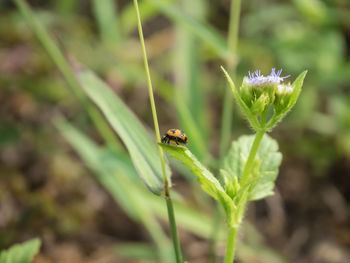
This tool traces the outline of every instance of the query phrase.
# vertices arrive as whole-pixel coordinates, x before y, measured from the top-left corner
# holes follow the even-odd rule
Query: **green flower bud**
[[[240,95],[242,99],[249,108],[252,105],[253,101],[255,98],[255,94],[254,94],[252,86],[248,85],[246,78],[247,80],[246,76],[243,80],[242,86],[240,88]]]
[[[270,99],[268,95],[266,94],[262,94],[253,104],[250,108],[251,112],[255,115],[262,113],[269,105],[270,103]]]
[[[275,108],[276,113],[279,113],[286,108],[289,104],[291,96],[291,94],[293,91],[293,89],[291,85],[289,84],[279,84],[277,88],[275,94],[274,106]]]
[[[288,78],[290,76],[281,76],[282,70],[276,72],[274,68],[271,71],[270,75],[265,76],[261,75],[260,71],[256,71],[243,78],[243,82],[239,90],[237,90],[232,80],[223,67],[222,69],[228,79],[234,95],[240,108],[247,118],[253,128],[257,131],[262,129],[268,131],[272,129],[287,113],[295,104],[300,94],[307,71],[302,72],[292,84],[283,84],[284,79]],[[274,109],[272,116],[266,110],[273,105]]]
[[[242,85],[240,89],[240,95],[242,99],[248,107],[252,113],[252,114],[256,115],[262,113],[268,106],[273,104],[275,100],[275,93],[278,87],[283,80],[289,76],[281,77],[280,75],[282,71],[276,72],[273,67],[269,76],[263,76],[260,71],[256,71],[253,73],[249,72],[249,76],[244,78]]]

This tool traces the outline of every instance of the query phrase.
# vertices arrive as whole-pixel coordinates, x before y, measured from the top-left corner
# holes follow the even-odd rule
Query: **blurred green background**
[[[154,250],[154,242],[159,245],[168,232],[164,204],[159,198],[152,196],[140,182],[121,143],[116,139],[117,150],[106,144],[86,112],[86,108],[76,97],[12,1],[0,0],[0,248],[6,248],[15,243],[34,237],[40,237],[43,243],[40,254],[35,259],[35,263],[58,262],[99,262],[161,262]],[[250,205],[246,217],[248,222],[241,234],[238,250],[240,262],[321,262],[350,263],[350,85],[350,2],[346,0],[247,0],[242,1],[238,53],[234,60],[237,65],[236,84],[250,71],[258,69],[268,74],[272,67],[282,68],[292,82],[303,69],[309,71],[299,100],[295,108],[270,135],[279,141],[283,159],[275,195]],[[170,128],[182,128],[189,136],[189,148],[205,163],[215,171],[219,157],[220,133],[223,99],[227,86],[219,65],[225,65],[228,58],[226,42],[228,26],[230,0],[142,0],[140,6],[155,93],[161,134]],[[122,0],[66,0],[54,1],[28,0],[41,24],[45,26],[66,56],[96,72],[129,107],[152,133],[153,124],[136,25],[136,17],[132,1]],[[214,202],[203,193],[191,175],[175,162],[173,179],[181,244],[189,262],[210,262],[210,241],[215,211]],[[231,140],[244,133],[253,133],[234,105]],[[114,182],[105,180],[106,166],[121,175]],[[65,118],[75,127],[56,124],[58,118]],[[219,241],[217,252],[222,257],[224,248]],[[163,236],[157,238],[151,235],[159,228]],[[136,208],[141,199],[150,200]]]

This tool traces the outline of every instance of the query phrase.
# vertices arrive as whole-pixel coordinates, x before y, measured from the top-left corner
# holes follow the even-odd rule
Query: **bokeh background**
[[[350,2],[346,0],[244,0],[242,4],[238,45],[236,82],[239,83],[249,70],[259,69],[266,74],[273,67],[282,68],[292,82],[305,68],[309,71],[299,100],[295,108],[270,135],[278,140],[283,157],[275,195],[250,205],[246,217],[247,223],[241,232],[238,250],[239,262],[285,262],[350,263],[350,79]],[[152,240],[144,225],[134,217],[127,200],[121,200],[101,181],[96,172],[74,149],[55,125],[57,118],[65,118],[95,146],[105,149],[105,143],[87,114],[86,109],[74,94],[12,1],[1,0],[0,6],[0,249],[36,236],[43,241],[36,263],[64,262],[85,263],[132,262],[158,262]],[[183,128],[190,137],[190,149],[205,163],[214,170],[219,154],[222,108],[226,85],[220,66],[226,64],[226,55],[222,51],[225,47],[228,26],[230,0],[142,0],[140,6],[155,92],[161,132],[174,127]],[[152,119],[136,24],[136,17],[132,0],[74,0],[46,1],[34,0],[28,2],[33,8],[35,16],[48,31],[67,57],[82,64],[96,72],[129,107],[152,133]],[[185,208],[179,223],[181,243],[189,262],[210,262],[210,243],[200,231],[183,226],[182,221],[203,222],[203,232],[212,230],[215,211],[214,202],[202,192],[197,182],[176,164],[174,170],[174,183],[175,199]],[[252,132],[234,105],[231,140]],[[124,181],[135,196],[149,196],[145,186],[135,177]],[[168,228],[161,210],[156,216],[156,224],[168,234]],[[121,143],[116,141],[123,153],[118,160],[133,169]],[[219,241],[217,254],[222,255],[224,248]]]

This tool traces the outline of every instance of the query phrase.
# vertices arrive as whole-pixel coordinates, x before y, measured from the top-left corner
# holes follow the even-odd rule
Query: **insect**
[[[168,143],[168,145],[171,141],[176,143],[178,146],[180,142],[182,144],[187,144],[188,142],[188,138],[186,134],[182,131],[178,129],[169,129],[163,137],[162,136],[161,142],[164,143]]]

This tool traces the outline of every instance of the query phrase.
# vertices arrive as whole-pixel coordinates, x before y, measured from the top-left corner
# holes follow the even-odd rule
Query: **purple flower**
[[[286,78],[290,77],[290,75],[286,76],[280,76],[282,72],[282,69],[281,69],[276,72],[275,68],[272,68],[270,75],[266,76],[264,76],[262,75],[260,70],[256,70],[255,72],[251,73],[250,71],[248,72],[249,76],[245,78],[247,83],[247,84],[255,86],[273,85],[277,85],[279,84]]]

